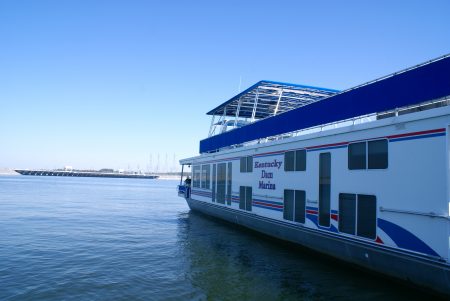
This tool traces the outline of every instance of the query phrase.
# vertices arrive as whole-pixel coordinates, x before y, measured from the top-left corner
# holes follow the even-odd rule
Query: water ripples
[[[420,293],[349,268],[308,252],[260,236],[237,227],[190,212],[183,199],[177,197],[175,188],[178,181],[45,177],[0,177],[0,300],[254,300],[362,300],[417,300],[425,298]]]

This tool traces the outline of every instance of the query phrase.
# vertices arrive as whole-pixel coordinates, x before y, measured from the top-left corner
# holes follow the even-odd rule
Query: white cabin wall
[[[447,219],[401,213],[380,211],[380,207],[391,209],[429,213],[433,213],[449,216],[449,180],[450,166],[448,162],[449,142],[445,136],[414,139],[388,143],[388,168],[379,170],[349,170],[347,147],[320,150],[307,152],[307,164],[306,171],[284,172],[284,154],[270,155],[253,158],[253,162],[269,162],[276,159],[283,162],[280,169],[268,169],[274,176],[270,181],[276,185],[276,190],[258,189],[261,170],[254,168],[252,173],[241,173],[239,157],[335,143],[371,139],[393,135],[443,128],[447,129],[450,122],[450,108],[446,108],[411,114],[354,126],[286,139],[280,141],[235,149],[213,154],[196,157],[194,161],[210,161],[233,158],[233,174],[232,189],[233,195],[239,195],[239,186],[253,186],[253,195],[263,195],[279,198],[280,203],[285,189],[306,190],[306,206],[318,207],[319,153],[331,152],[331,210],[338,210],[339,193],[371,194],[377,196],[377,217],[388,220],[408,230],[431,247],[444,258],[449,258],[450,226]],[[283,213],[267,209],[252,207],[254,213],[279,219],[283,219]],[[238,208],[239,204],[233,203],[232,208]],[[314,226],[311,222],[307,220],[307,226]],[[386,244],[390,243],[390,239],[383,239]],[[446,112],[437,115],[433,112]]]

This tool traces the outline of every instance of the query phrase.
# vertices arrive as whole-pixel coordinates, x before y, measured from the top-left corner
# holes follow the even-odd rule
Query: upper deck
[[[341,123],[356,119],[369,121],[409,112],[436,107],[449,104],[447,98],[450,94],[450,54],[439,58],[387,76],[342,92],[335,90],[306,86],[266,81],[261,81],[206,114],[213,116],[208,139],[200,141],[200,153],[220,151],[220,149],[239,146],[248,142],[284,136],[288,133],[295,133],[317,127],[321,129],[327,125]],[[217,115],[218,121],[214,122]]]
[[[339,91],[330,89],[301,85],[278,82],[264,80],[255,84],[207,113],[207,115],[212,115],[213,119],[209,133],[209,136],[217,135],[235,128],[239,128],[243,126],[268,117],[275,116],[293,109],[298,108],[316,102],[333,95],[339,93]],[[215,117],[218,117],[217,121]]]

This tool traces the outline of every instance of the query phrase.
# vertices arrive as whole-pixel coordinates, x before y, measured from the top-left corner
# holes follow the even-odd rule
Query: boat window
[[[305,191],[299,190],[293,190],[285,189],[284,192],[284,202],[283,217],[284,219],[294,221],[300,223],[305,223],[305,199],[306,201],[305,195]]]
[[[376,196],[372,195],[341,193],[339,195],[339,231],[345,233],[367,238],[372,239],[376,239]]]
[[[284,170],[287,171],[294,171],[295,161],[295,152],[293,151],[288,151],[290,152],[285,152],[285,161]]]
[[[240,160],[240,171],[241,173],[246,172],[247,168],[246,157],[241,157]]]
[[[225,204],[226,192],[226,163],[221,163],[217,164],[217,188],[216,199],[217,203]]]
[[[193,165],[193,177],[192,186],[198,188],[200,188],[200,167],[199,165],[195,165],[194,167]]]
[[[340,193],[339,196],[339,231],[345,233],[355,235],[356,231],[355,229],[356,225],[356,194]]]
[[[246,186],[240,186],[239,204],[239,208],[243,210],[250,211],[252,211],[252,187]]]
[[[360,236],[372,239],[375,239],[376,233],[376,197],[372,195],[364,195],[358,194],[358,205],[357,210],[358,214],[357,225],[357,235]]]
[[[319,157],[319,225],[326,227],[330,227],[330,205],[331,183],[331,155],[328,151],[328,153],[321,153]]]
[[[232,162],[228,162],[227,175],[227,198],[226,196],[227,201],[227,205],[231,205],[232,199]]]
[[[252,187],[246,187],[246,210],[248,211],[252,211]]]
[[[297,150],[295,153],[295,170],[298,171],[305,171],[306,169],[306,150]]]
[[[245,201],[246,187],[244,186],[240,186],[239,195],[239,209],[245,210]]]
[[[353,143],[348,145],[348,167],[350,170],[365,169],[366,169],[366,142],[362,142],[358,143]]]
[[[306,199],[306,195],[305,191],[300,190],[296,190],[295,193],[295,206],[294,210],[295,214],[294,219],[295,217],[295,222],[301,223],[305,223],[305,211]]]
[[[378,140],[368,141],[364,142],[352,143],[348,145],[348,167],[350,170],[371,169],[386,169],[388,166],[388,143],[387,139],[382,139]]]
[[[247,156],[245,157],[241,157],[240,160],[240,172],[252,172],[253,170],[253,157],[251,156]]]
[[[201,183],[201,188],[208,189],[210,189],[210,165],[202,165]]]
[[[305,171],[306,169],[306,150],[296,150],[298,151],[293,151],[285,152],[285,161],[284,170],[287,171]]]
[[[252,172],[253,170],[253,158],[252,156],[248,156],[247,159],[247,172]]]
[[[293,220],[294,202],[294,197],[295,193],[294,190],[284,190],[284,201],[283,218],[287,220]]]
[[[368,141],[368,168],[371,169],[386,169],[388,166],[388,144],[387,139],[381,139],[383,140]]]

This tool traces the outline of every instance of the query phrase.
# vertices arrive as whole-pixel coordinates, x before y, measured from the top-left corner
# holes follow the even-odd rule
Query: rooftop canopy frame
[[[287,111],[313,103],[341,92],[337,90],[278,82],[264,80],[258,82],[244,91],[207,113],[208,115],[212,115],[211,127],[209,132],[209,136],[227,131],[229,127],[234,128],[262,119],[283,113]],[[214,123],[216,115],[220,118]],[[216,132],[218,126],[220,127],[220,131]]]

